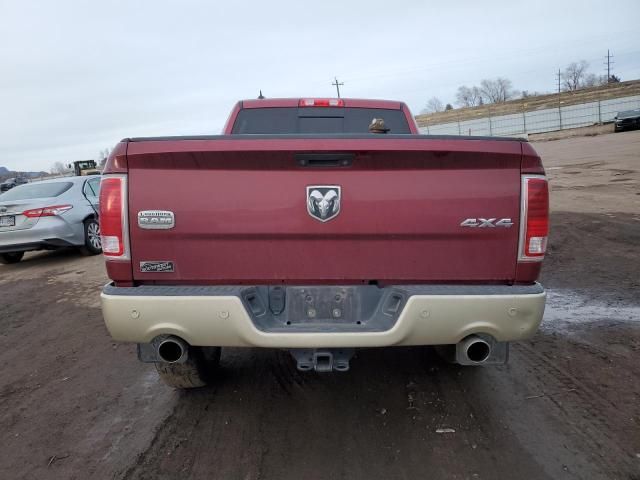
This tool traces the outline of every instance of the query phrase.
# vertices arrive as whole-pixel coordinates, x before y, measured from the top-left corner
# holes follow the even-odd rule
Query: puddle
[[[594,301],[593,299],[570,290],[547,290],[547,301],[542,328],[549,328],[558,323],[620,323],[637,323],[640,327],[640,306],[621,302],[613,302],[607,303]]]

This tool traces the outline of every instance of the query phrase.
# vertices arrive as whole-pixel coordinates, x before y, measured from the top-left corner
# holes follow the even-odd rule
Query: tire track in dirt
[[[551,408],[552,412],[570,432],[564,431],[567,436],[589,454],[591,465],[599,469],[603,478],[626,478],[635,473],[640,473],[632,441],[625,442],[619,435],[629,427],[629,418],[619,409],[619,405],[598,393],[598,388],[571,374],[559,366],[557,359],[550,357],[540,345],[533,347],[526,341],[516,345],[520,362],[529,373],[528,378],[533,381],[528,386],[532,393],[524,400],[544,402],[546,408]],[[534,388],[540,393],[533,393]]]

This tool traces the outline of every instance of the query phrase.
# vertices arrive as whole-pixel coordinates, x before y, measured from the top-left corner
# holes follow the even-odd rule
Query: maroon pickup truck
[[[300,370],[345,371],[356,348],[431,344],[460,364],[473,365],[505,363],[509,342],[531,337],[542,320],[546,294],[537,280],[546,248],[548,231],[548,186],[540,158],[528,143],[520,139],[420,135],[407,106],[400,102],[344,99],[265,99],[238,102],[221,136],[126,138],[114,148],[103,174],[100,202],[102,244],[110,283],[103,289],[102,302],[106,325],[115,340],[137,343],[139,359],[154,363],[165,383],[182,389],[212,382],[222,347],[270,347],[290,350]],[[370,124],[384,127],[371,134]]]

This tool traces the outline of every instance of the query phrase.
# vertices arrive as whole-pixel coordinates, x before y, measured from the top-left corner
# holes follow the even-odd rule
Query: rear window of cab
[[[232,134],[361,134],[369,132],[368,128],[373,119],[383,119],[390,134],[409,134],[411,133],[404,111],[397,109],[367,108],[292,107],[268,107],[264,108],[248,108],[240,110],[237,117],[232,130]]]

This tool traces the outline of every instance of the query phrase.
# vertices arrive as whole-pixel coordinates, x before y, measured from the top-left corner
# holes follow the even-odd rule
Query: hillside
[[[36,178],[41,177],[47,175],[47,173],[43,171],[35,172],[29,172],[17,171],[11,170],[4,166],[0,166],[0,181],[5,179],[14,177],[18,176],[32,178]]]
[[[416,120],[419,126],[433,125],[458,121],[470,120],[492,116],[504,115],[558,107],[558,101],[563,106],[592,102],[614,98],[636,95],[640,95],[640,79],[584,89],[572,92],[562,92],[559,97],[557,93],[527,97],[498,104],[490,104],[476,107],[462,108],[441,112],[416,116]]]

